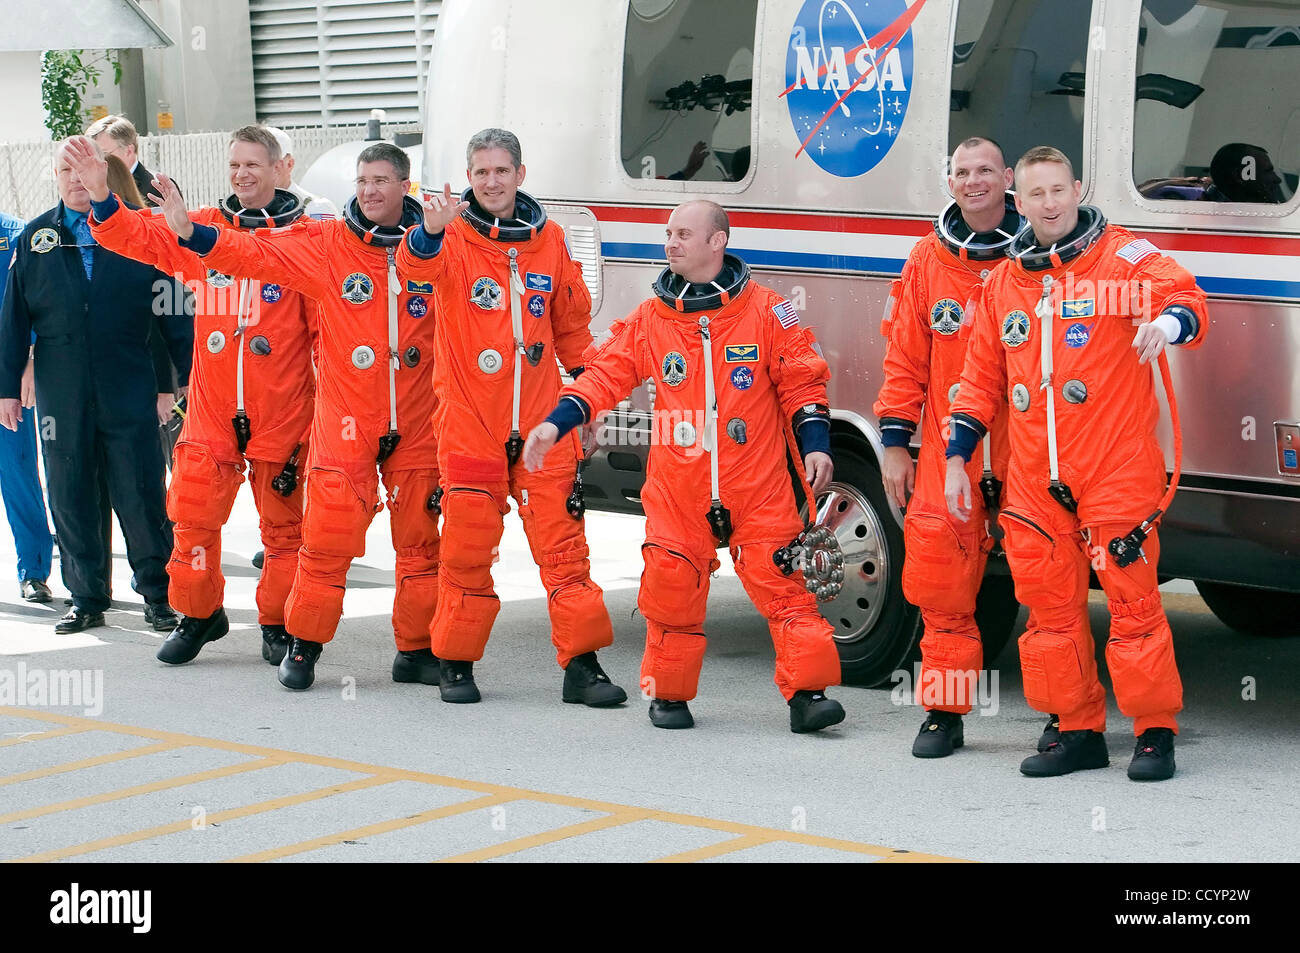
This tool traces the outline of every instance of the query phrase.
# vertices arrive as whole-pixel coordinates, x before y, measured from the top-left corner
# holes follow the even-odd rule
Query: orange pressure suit
[[[923,431],[913,490],[904,520],[905,557],[902,580],[905,598],[920,609],[924,625],[921,677],[917,686],[918,695],[925,695],[927,708],[965,714],[971,710],[971,697],[960,689],[983,667],[982,641],[973,616],[988,554],[994,544],[986,523],[991,517],[982,494],[975,494],[970,522],[962,523],[949,513],[944,492],[949,406],[960,379],[967,342],[957,333],[989,270],[1002,260],[1020,222],[1010,199],[1002,232],[983,241],[970,233],[953,202],[936,221],[935,231],[917,243],[891,293],[892,305],[881,331],[888,341],[882,388],[873,409],[880,419],[883,445],[906,447],[919,422]],[[1000,406],[991,430],[989,458],[978,452],[966,467],[972,486],[1004,478],[1007,448],[1005,412]]]
[[[362,218],[353,198],[341,219],[302,222],[263,236],[224,230],[204,259],[209,266],[232,274],[254,276],[296,289],[319,303],[318,382],[299,569],[286,607],[286,628],[293,637],[321,643],[331,641],[340,619],[347,571],[353,559],[364,554],[366,530],[379,508],[377,462],[387,490],[396,567],[396,591],[392,620],[398,651],[411,651],[429,647],[428,626],[436,605],[439,537],[432,502],[437,483],[437,441],[430,417],[434,404],[430,370],[435,321],[429,293],[398,276],[393,253],[406,228],[423,220],[422,208],[407,196],[402,227],[378,227]]]
[[[748,596],[767,620],[776,652],[775,682],[788,702],[798,690],[822,690],[841,678],[832,627],[821,617],[801,575],[785,576],[772,557],[804,529],[786,467],[790,422],[804,407],[827,408],[828,365],[814,348],[813,333],[798,326],[798,313],[781,295],[750,280],[747,265],[728,254],[716,285],[674,288],[684,280],[665,269],[655,285],[656,295],[611,327],[611,337],[592,355],[583,374],[563,391],[595,414],[608,410],[645,379],[656,380],[650,455],[642,498],[647,519],[638,607],[646,620],[647,639],[641,674],[643,693],[671,702],[694,699],[707,643],[703,633],[710,573],[720,565],[714,555],[718,544],[710,523],[712,474],[708,439],[716,433],[719,498],[731,515],[730,553]],[[716,417],[708,412],[709,389],[716,399]]]
[[[223,605],[225,580],[221,568],[221,529],[229,518],[247,460],[265,555],[256,597],[260,625],[283,625],[285,605],[297,568],[302,537],[303,490],[300,481],[273,483],[291,461],[305,461],[315,388],[312,353],[316,330],[316,304],[292,290],[246,278],[236,279],[211,268],[194,252],[178,245],[164,218],[151,210],[129,211],[119,206],[118,211],[90,224],[95,239],[104,247],[176,274],[195,292],[195,349],[186,417],[178,444],[167,499],[167,515],[175,523],[174,547],[168,567],[170,604],[187,617],[208,618]],[[219,208],[207,207],[189,213],[193,222],[226,230],[251,230],[288,225],[303,215],[302,202],[287,191],[279,190],[266,210],[243,210],[232,195]]]
[[[1060,731],[1105,730],[1104,690],[1098,679],[1086,606],[1090,563],[1107,595],[1111,621],[1106,657],[1120,710],[1135,721],[1135,735],[1160,726],[1175,731],[1183,694],[1170,630],[1157,587],[1158,539],[1152,529],[1140,560],[1121,567],[1109,545],[1152,515],[1165,489],[1165,464],[1155,432],[1159,414],[1151,367],[1140,365],[1132,344],[1139,317],[1177,316],[1183,329],[1176,343],[1199,346],[1206,327],[1206,302],[1192,275],[1148,242],[1107,223],[1096,208],[1081,205],[1075,237],[1041,250],[1027,227],[1012,245],[1011,257],[988,277],[977,307],[958,395],[953,404],[953,451],[963,429],[980,430],[1009,398],[1010,459],[1000,522],[1018,600],[1030,609],[1028,626],[1019,643],[1025,695],[1031,708],[1060,715]],[[1049,414],[1054,415],[1059,480],[1052,484]],[[1044,362],[1049,357],[1053,367],[1045,386]],[[1050,328],[1050,348],[1044,348],[1044,327]]]
[[[482,656],[500,604],[489,572],[502,534],[508,496],[514,496],[546,594],[558,665],[612,644],[612,628],[600,588],[592,581],[583,521],[566,511],[566,501],[573,489],[581,447],[574,437],[543,470],[529,474],[518,458],[522,439],[556,403],[560,388],[559,359],[569,371],[580,367],[588,344],[591,300],[579,266],[569,254],[561,227],[548,221],[542,206],[524,192],[517,193],[516,219],[503,224],[481,210],[468,188],[461,197],[471,205],[443,231],[440,246],[422,253],[405,240],[398,251],[399,267],[414,279],[430,283],[439,303],[433,376],[438,402],[434,425],[438,433],[444,522],[439,607],[431,629],[433,653],[442,660],[478,661]]]

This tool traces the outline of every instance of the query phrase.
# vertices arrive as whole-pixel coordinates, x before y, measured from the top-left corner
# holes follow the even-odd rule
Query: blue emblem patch
[[[537,291],[552,292],[552,278],[550,275],[533,273],[530,272],[525,274],[525,285],[527,289]]]
[[[732,386],[739,390],[747,390],[753,385],[754,377],[752,370],[746,366],[742,366],[734,369],[731,374],[731,382]]]
[[[1090,338],[1090,327],[1081,323],[1075,323],[1068,326],[1065,332],[1064,338],[1067,346],[1075,349],[1084,347],[1088,342]]]
[[[1063,319],[1093,317],[1095,313],[1095,299],[1090,298],[1066,301],[1062,301],[1061,314]]]
[[[269,303],[274,303],[279,301],[283,294],[281,286],[274,284],[263,284],[261,291],[261,296],[264,302]]]
[[[527,306],[528,310],[534,317],[539,318],[543,317],[545,310],[545,299],[539,294],[534,294],[528,300]]]
[[[407,280],[406,285],[406,291],[410,293],[419,294],[433,294],[434,290],[432,282],[423,282],[411,280]]]
[[[1023,345],[1028,339],[1030,328],[1029,317],[1024,311],[1016,310],[1006,315],[1002,327],[1001,339],[1003,343],[1012,348]]]
[[[363,272],[355,272],[346,276],[342,284],[341,295],[342,299],[356,305],[362,304],[369,301],[373,298],[373,280]]]
[[[680,352],[670,351],[663,359],[661,366],[662,379],[664,383],[670,386],[677,386],[685,380],[687,371],[687,365],[685,357]]]
[[[480,277],[474,281],[471,292],[471,301],[483,310],[496,310],[500,308],[501,304],[502,289],[496,281],[489,277]]]
[[[724,358],[726,363],[734,363],[757,362],[759,358],[759,349],[757,345],[731,345],[725,347]]]
[[[824,171],[839,177],[854,177],[869,172],[883,160],[899,137],[909,104],[913,73],[912,20],[925,4],[913,2],[909,8],[904,0],[804,0],[791,29],[786,60],[784,96],[798,146],[795,155],[804,153]]]
[[[420,318],[426,315],[428,311],[427,301],[424,297],[418,296],[413,296],[408,299],[406,306],[408,313],[415,318]]]
[[[947,336],[956,333],[960,328],[963,316],[962,306],[954,299],[946,298],[937,302],[932,308],[930,328],[938,333]]]

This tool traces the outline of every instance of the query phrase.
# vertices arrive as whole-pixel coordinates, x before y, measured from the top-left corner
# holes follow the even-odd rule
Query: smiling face
[[[671,271],[694,283],[704,283],[712,280],[721,272],[728,235],[715,226],[709,209],[705,204],[692,202],[679,206],[672,212],[666,227],[665,254]]]
[[[402,220],[403,202],[410,185],[409,179],[401,178],[392,164],[384,160],[369,162],[359,162],[357,167],[356,196],[360,210],[371,222],[383,226],[397,226]]]
[[[1039,244],[1046,246],[1058,241],[1074,230],[1078,220],[1078,209],[1082,191],[1081,182],[1073,180],[1069,167],[1059,162],[1051,161],[1040,161],[1021,166],[1016,179],[1016,207],[1028,221]]]
[[[509,152],[505,148],[495,147],[475,151],[472,155],[467,177],[479,206],[496,218],[510,218],[514,216],[517,191],[524,182],[526,167],[522,164],[516,167]]]
[[[284,159],[271,163],[266,147],[258,143],[236,140],[231,142],[229,152],[229,171],[231,188],[243,208],[265,208],[273,198],[278,179],[283,171]]]
[[[991,220],[995,224],[1004,216],[1005,191],[1011,187],[1013,177],[1011,168],[1007,168],[1000,150],[993,143],[985,141],[972,146],[959,146],[953,155],[948,185],[967,223],[976,231],[986,231],[990,228],[978,227]]]

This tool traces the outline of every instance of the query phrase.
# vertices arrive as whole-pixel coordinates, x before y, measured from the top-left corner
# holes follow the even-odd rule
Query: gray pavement
[[[711,638],[691,732],[652,729],[639,696],[623,709],[597,711],[561,703],[543,596],[516,517],[509,515],[496,574],[504,604],[486,657],[475,669],[485,700],[477,706],[444,705],[435,688],[391,682],[391,550],[382,513],[351,576],[343,624],[319,662],[314,690],[290,694],[260,657],[249,556],[258,548],[251,496],[243,490],[224,540],[232,632],[188,666],[168,669],[152,657],[163,635],[146,629],[119,538],[115,541],[115,606],[105,628],[64,638],[51,631],[65,593],[53,578],[57,604],[40,608],[19,602],[15,584],[0,592],[0,692],[22,675],[27,697],[0,697],[0,859],[35,857],[51,860],[504,860],[908,861],[931,855],[979,861],[1280,861],[1300,858],[1300,831],[1277,821],[1300,810],[1300,771],[1293,753],[1300,665],[1300,638],[1265,640],[1236,634],[1218,623],[1185,583],[1166,586],[1186,698],[1176,779],[1159,785],[1135,785],[1124,776],[1133,738],[1111,699],[1110,768],[1057,779],[1023,779],[1016,766],[1031,750],[1044,719],[1024,705],[1013,646],[1000,657],[996,714],[966,718],[967,747],[948,759],[923,763],[908,755],[922,712],[881,690],[833,689],[849,713],[843,725],[810,737],[790,734],[786,707],[771,682],[773,653],[765,628],[727,565],[714,582],[707,628]],[[588,520],[597,578],[606,590],[617,642],[601,655],[609,674],[635,696],[643,628],[634,614],[642,522],[630,517],[590,514]],[[75,706],[35,693],[38,686],[85,692]],[[1102,638],[1108,624],[1102,604],[1093,603],[1093,630]],[[0,565],[13,565],[12,540],[0,531]]]

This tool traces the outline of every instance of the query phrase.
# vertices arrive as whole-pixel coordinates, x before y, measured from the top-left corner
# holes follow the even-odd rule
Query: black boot
[[[1060,776],[1077,770],[1105,768],[1110,764],[1104,735],[1100,732],[1088,730],[1061,731],[1059,741],[1051,744],[1045,752],[1029,757],[1022,762],[1020,769],[1023,775],[1034,777]]]
[[[439,684],[442,701],[452,703],[477,703],[482,699],[473,676],[473,661],[441,659]]]
[[[964,744],[963,720],[961,715],[945,711],[933,710],[927,713],[927,717],[912,747],[912,756],[920,758],[938,758],[950,755]]]
[[[649,712],[650,720],[655,727],[669,729],[686,729],[694,727],[694,721],[687,702],[666,700],[656,698],[651,701]]]
[[[197,656],[205,644],[218,640],[226,635],[229,629],[228,620],[223,608],[218,608],[216,612],[206,618],[184,617],[163,642],[156,655],[157,659],[168,664],[178,665],[190,662]]]
[[[573,658],[565,669],[562,691],[562,700],[567,703],[581,703],[591,707],[602,707],[618,705],[627,701],[626,691],[612,683],[601,667],[594,651]]]
[[[158,603],[150,603],[146,601],[144,608],[144,620],[156,631],[171,632],[180,624],[180,620],[166,600]]]
[[[397,652],[392,665],[392,680],[401,683],[421,683],[427,685],[440,685],[440,661],[428,647],[415,650]]]
[[[73,634],[87,629],[100,627],[105,625],[104,612],[92,612],[73,605],[73,608],[56,623],[54,630],[57,634]]]
[[[845,713],[840,703],[828,698],[822,690],[798,690],[789,701],[791,731],[795,733],[806,733],[818,730],[840,723],[845,718]]]
[[[1128,770],[1128,778],[1137,781],[1157,781],[1170,779],[1175,774],[1174,733],[1170,728],[1159,727],[1149,729],[1137,738],[1134,754]]]
[[[1060,738],[1059,716],[1054,714],[1050,714],[1049,718],[1037,743],[1037,751],[1041,753],[1046,751],[1053,744],[1059,742]]]
[[[323,643],[292,637],[292,642],[278,668],[278,678],[281,684],[292,690],[306,690],[314,683],[314,666],[323,649]]]
[[[279,665],[287,652],[291,639],[284,625],[262,625],[262,656],[264,660],[273,665]]]

